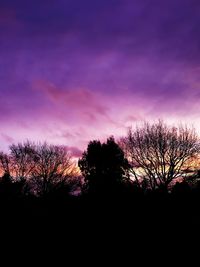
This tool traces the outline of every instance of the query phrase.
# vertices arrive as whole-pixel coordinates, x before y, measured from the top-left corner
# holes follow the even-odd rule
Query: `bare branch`
[[[168,186],[170,182],[181,175],[190,159],[199,153],[199,141],[194,129],[190,129],[181,125],[177,127],[167,125],[161,121],[153,124],[145,123],[141,128],[137,127],[136,130],[129,129],[127,136],[120,141],[126,155],[129,160],[132,167],[132,172],[138,181],[138,175],[139,171],[133,166],[139,165],[140,173],[143,173],[143,179],[147,177],[152,188],[157,187],[161,185]]]

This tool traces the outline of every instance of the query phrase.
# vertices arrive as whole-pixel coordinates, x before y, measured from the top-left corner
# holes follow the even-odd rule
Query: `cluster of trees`
[[[29,141],[10,146],[9,154],[0,153],[0,168],[2,172],[1,186],[0,191],[3,186],[7,188],[9,184],[19,189],[19,191],[25,195],[30,194],[37,196],[42,196],[61,191],[67,194],[81,188],[82,194],[99,195],[110,195],[125,192],[131,188],[136,188],[144,190],[168,189],[178,179],[185,180],[198,181],[198,171],[192,169],[191,162],[197,162],[200,152],[199,139],[194,129],[190,129],[182,126],[168,126],[164,122],[160,121],[154,124],[144,123],[142,126],[135,129],[129,129],[127,135],[116,142],[113,136],[109,138],[103,143],[97,140],[91,141],[88,145],[87,149],[79,160],[77,166],[66,147],[39,143],[37,144]],[[82,174],[81,177],[79,173],[78,166]]]
[[[33,142],[27,141],[24,143],[14,144],[10,146],[10,154],[0,153],[0,168],[3,174],[2,183],[6,184],[4,183],[15,185],[20,185],[23,192],[23,194],[34,194],[38,196],[43,196],[61,188],[72,190],[74,185],[77,180],[77,171],[75,163],[72,159],[71,155],[64,146],[60,146],[50,145],[46,143],[39,143],[37,144]]]
[[[105,190],[111,191],[123,185],[135,186],[145,190],[152,190],[161,189],[168,190],[174,181],[182,180],[193,180],[198,178],[198,164],[196,169],[192,169],[191,163],[197,162],[200,152],[199,139],[194,129],[190,129],[182,126],[175,127],[171,127],[160,121],[154,124],[144,123],[142,126],[135,129],[129,129],[127,136],[121,138],[117,144],[113,137],[109,138],[106,143],[101,144],[99,141],[93,141],[89,143],[87,151],[83,155],[82,159],[79,160],[79,166],[85,179],[85,184],[88,190],[105,192]]]

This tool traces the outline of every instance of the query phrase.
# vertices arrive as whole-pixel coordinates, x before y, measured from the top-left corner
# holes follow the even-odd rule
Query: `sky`
[[[66,145],[77,158],[86,147],[89,140],[98,139],[102,140],[111,135],[118,137],[125,134],[129,126],[137,124],[145,120],[154,121],[159,118],[171,123],[183,123],[192,124],[199,130],[200,124],[200,0],[194,0],[90,0],[0,0],[0,149],[5,151],[12,142],[20,142],[27,139],[35,141],[47,141],[54,144]]]

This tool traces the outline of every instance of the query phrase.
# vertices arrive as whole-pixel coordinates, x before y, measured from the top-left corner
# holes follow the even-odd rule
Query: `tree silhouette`
[[[85,180],[86,189],[91,193],[106,193],[110,194],[114,191],[118,189],[123,182],[127,179],[125,175],[126,171],[129,167],[128,162],[124,155],[124,153],[117,143],[115,141],[113,137],[108,138],[106,143],[102,143],[96,140],[90,142],[88,145],[87,151],[84,152],[82,157],[79,161],[78,164],[83,175]]]
[[[39,144],[35,146],[35,150],[34,157],[36,158],[36,162],[35,166],[31,172],[33,186],[38,195],[45,195],[56,189],[57,187],[64,186],[72,181],[70,180],[74,174],[76,168],[74,163],[72,160],[71,156],[64,146],[60,146],[50,145],[46,143],[42,143],[44,144]]]
[[[23,193],[31,192],[37,195],[43,195],[47,194],[51,191],[63,191],[64,186],[66,191],[75,190],[75,187],[79,185],[79,178],[76,165],[71,156],[69,152],[65,146],[61,146],[51,145],[46,143],[36,143],[27,141],[23,143],[13,144],[10,147],[10,153],[6,154],[2,152],[0,154],[0,170],[4,178],[5,177],[12,177],[12,184],[24,186]]]
[[[9,155],[6,154],[2,152],[0,154],[0,169],[3,174],[11,175],[10,174],[11,172],[10,159]]]
[[[126,155],[129,160],[132,167],[131,171],[139,185],[141,181],[145,181],[148,186],[152,189],[159,187],[167,187],[175,179],[182,176],[189,166],[188,164],[190,159],[196,156],[199,152],[199,144],[197,136],[194,129],[190,129],[182,126],[177,127],[171,126],[173,127],[168,126],[160,120],[158,123],[150,124],[146,123],[141,127],[134,130],[130,129],[126,138],[122,138],[121,143]]]
[[[36,153],[36,146],[33,142],[27,141],[23,143],[13,144],[10,147],[10,153],[9,157],[10,167],[12,174],[15,178],[20,180],[21,179],[23,180],[27,178],[31,177],[33,171],[36,165],[37,158]]]
[[[26,182],[25,180],[14,181],[10,175],[9,173],[3,173],[5,174],[1,177],[0,184],[0,198],[4,199],[15,199],[21,197],[25,195],[25,191],[24,190]]]

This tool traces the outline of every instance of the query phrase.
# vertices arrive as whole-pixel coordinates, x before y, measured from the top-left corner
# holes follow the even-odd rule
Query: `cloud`
[[[24,27],[20,30],[24,38],[28,36],[31,48],[39,45],[43,48],[49,49],[55,53],[59,44],[59,50],[63,52],[64,58],[71,48],[71,44],[77,54],[90,53],[100,54],[111,51],[133,59],[137,56],[153,57],[168,61],[172,60],[184,62],[198,62],[199,58],[199,45],[200,41],[199,32],[199,26],[200,20],[199,16],[200,6],[199,1],[193,0],[170,0],[164,3],[159,0],[148,1],[134,0],[121,0],[111,1],[103,0],[98,2],[90,0],[71,0],[65,1],[61,0],[41,1],[37,0],[29,3],[25,0],[13,1],[8,1],[2,0],[0,4],[0,8],[9,10],[8,18],[10,10],[14,10],[16,17]],[[48,45],[44,42],[48,40]],[[73,43],[70,42],[73,38]]]
[[[1,136],[6,143],[10,144],[14,143],[14,139],[10,136],[6,135],[8,134],[1,133]]]
[[[0,107],[1,131],[10,137],[15,133],[16,140],[28,137],[45,140],[59,144],[67,142],[68,146],[84,147],[90,139],[105,137],[111,134],[121,135],[129,124],[134,124],[144,119],[152,119],[160,117],[164,119],[173,118],[187,120],[198,119],[200,112],[199,105],[200,83],[199,79],[200,41],[199,29],[200,19],[200,2],[195,0],[170,0],[165,2],[158,0],[118,0],[114,1],[72,0],[67,1],[61,0],[28,1],[24,0],[0,0],[0,30],[2,38],[0,45],[0,56],[1,60],[0,69]]]
[[[79,158],[82,156],[83,151],[76,147],[72,146],[66,146],[67,151],[69,151],[71,153],[72,157]]]
[[[108,115],[109,107],[104,102],[104,98],[102,94],[98,92],[94,92],[90,90],[82,88],[74,89],[61,89],[52,84],[45,81],[36,81],[36,87],[44,92],[47,97],[59,108],[64,108],[72,113],[78,113],[82,118],[86,118],[88,120],[94,121],[98,120],[98,117],[103,117],[109,119]]]

